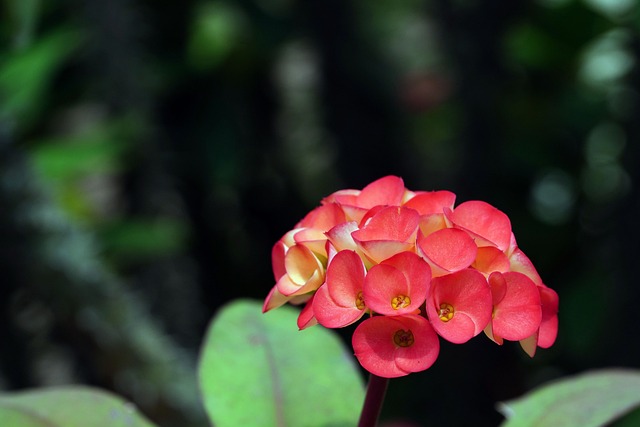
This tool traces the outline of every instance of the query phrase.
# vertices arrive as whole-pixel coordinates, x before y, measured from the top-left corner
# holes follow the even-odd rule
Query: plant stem
[[[375,427],[381,411],[382,405],[386,392],[389,380],[388,378],[384,378],[371,374],[369,380],[364,403],[359,422],[357,427]]]

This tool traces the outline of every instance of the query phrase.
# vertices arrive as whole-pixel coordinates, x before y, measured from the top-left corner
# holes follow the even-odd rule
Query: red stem
[[[369,380],[364,403],[360,417],[358,427],[375,427],[381,411],[382,405],[386,392],[389,380],[388,378],[384,378],[371,374]]]

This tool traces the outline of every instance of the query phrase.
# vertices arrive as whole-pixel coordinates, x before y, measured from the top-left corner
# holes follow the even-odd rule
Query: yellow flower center
[[[414,336],[410,330],[404,331],[406,330],[398,330],[394,335],[393,340],[394,338],[394,343],[400,347],[408,347],[414,344]]]
[[[440,320],[444,322],[448,322],[450,320],[454,317],[454,313],[455,311],[453,306],[449,304],[443,302],[440,306],[439,315]]]
[[[396,310],[407,307],[409,305],[410,305],[411,301],[409,297],[404,295],[398,295],[391,300],[391,306]]]
[[[359,292],[356,297],[355,303],[356,307],[360,310],[363,310],[365,307],[364,299],[363,297],[363,293],[361,292]]]

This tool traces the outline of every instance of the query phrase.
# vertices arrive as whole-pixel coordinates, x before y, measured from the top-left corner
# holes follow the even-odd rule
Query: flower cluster
[[[323,199],[320,206],[313,210],[273,246],[272,261],[276,284],[267,297],[263,308],[265,312],[288,302],[295,304],[306,303],[298,319],[298,328],[303,329],[318,323],[328,328],[338,328],[353,324],[363,318],[353,333],[352,344],[359,363],[371,373],[383,377],[396,377],[428,369],[435,361],[439,352],[439,337],[454,343],[463,343],[482,332],[499,345],[505,340],[518,341],[529,355],[533,356],[537,347],[548,348],[555,340],[557,332],[558,294],[544,284],[530,260],[517,246],[509,219],[503,212],[482,201],[469,201],[455,206],[455,194],[448,191],[409,191],[400,177],[386,176],[359,190],[340,190]]]

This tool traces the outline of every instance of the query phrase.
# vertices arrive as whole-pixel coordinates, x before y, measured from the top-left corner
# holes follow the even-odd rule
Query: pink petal
[[[472,265],[472,267],[488,276],[490,274],[495,271],[502,272],[507,272],[510,268],[510,262],[506,255],[496,247],[490,246],[478,248],[476,258]]]
[[[488,278],[492,288],[498,282],[498,278],[501,274],[506,282],[506,293],[498,305],[494,306],[492,324],[493,334],[508,340],[517,341],[522,340],[534,334],[539,328],[542,316],[540,297],[537,287],[528,277],[521,273],[515,272],[494,273]]]
[[[407,208],[391,206],[380,210],[365,223],[364,226],[352,234],[353,238],[357,241],[386,240],[404,242],[410,240],[417,230],[419,222],[419,215],[415,210]]]
[[[458,228],[464,229],[476,237],[478,246],[497,246],[500,250],[504,251],[508,249],[511,241],[511,224],[509,219],[506,214],[485,202],[479,201],[469,201],[461,204],[452,211],[445,209],[445,213],[450,221]]]
[[[354,250],[357,246],[354,240],[353,241],[352,233],[358,229],[358,224],[354,221],[350,221],[337,225],[329,230],[326,234],[329,240],[338,251],[346,249]]]
[[[363,286],[365,278],[365,271],[363,263],[359,256],[353,251],[345,250],[337,253],[333,258],[327,269],[326,278],[326,282],[331,299],[337,304],[344,307],[354,307],[359,293],[363,291]]]
[[[443,214],[444,206],[452,210],[457,196],[453,193],[448,191],[434,191],[432,192],[425,192],[419,193],[406,202],[403,206],[414,209],[421,215],[436,214]]]
[[[303,245],[308,248],[318,256],[324,258],[326,257],[325,246],[327,239],[326,235],[320,229],[310,228],[304,228],[297,232],[294,236],[294,241],[298,244]]]
[[[444,214],[431,214],[429,215],[424,215],[420,216],[419,229],[423,236],[427,236],[437,231],[448,227],[446,222]]]
[[[530,357],[534,357],[537,347],[538,334],[536,332],[535,334],[529,337],[519,341],[520,344],[522,348]]]
[[[494,336],[492,326],[492,322],[490,321],[485,328],[484,331],[487,337],[499,345],[503,345],[503,341],[502,337],[498,336]],[[520,341],[521,343],[524,341]]]
[[[285,265],[286,273],[291,281],[299,286],[304,285],[317,271],[322,269],[322,266],[312,251],[302,245],[296,245],[289,248],[285,255]]]
[[[328,267],[326,277],[326,283],[317,290],[314,297],[313,308],[314,314],[318,322],[324,326],[330,328],[344,327],[358,320],[364,313],[366,309],[362,295],[365,272],[363,264],[358,255],[354,251],[345,250],[337,253],[332,259]]]
[[[313,296],[306,304],[304,308],[301,311],[299,315],[297,320],[297,324],[300,330],[302,330],[315,325],[318,323],[316,318],[314,317],[313,304]]]
[[[548,348],[552,346],[556,340],[558,329],[558,316],[557,316],[559,301],[559,297],[555,291],[546,287],[538,287],[542,308],[542,318],[539,331],[538,346],[544,348]]]
[[[285,264],[284,260],[287,249],[283,242],[279,240],[274,245],[272,249],[272,268],[274,275],[276,282],[286,273]]]
[[[386,176],[371,183],[364,188],[363,189],[358,197],[357,206],[369,209],[375,206],[381,205],[398,206],[400,205],[405,191],[404,183],[401,178],[394,176]]]
[[[409,292],[419,300],[423,302],[427,295],[431,279],[431,270],[428,264],[421,257],[414,253],[410,252],[403,252],[383,261],[381,264],[390,265],[403,272],[407,279],[409,286]]]
[[[539,286],[543,284],[542,280],[539,275],[530,259],[518,248],[513,250],[510,259],[510,270],[513,271],[522,273],[528,276],[535,284]]]
[[[354,189],[346,189],[342,190],[339,190],[326,197],[321,200],[321,204],[336,203],[340,205],[355,205],[357,201],[357,198],[361,191]]]
[[[331,297],[326,283],[318,289],[314,296],[312,306],[313,313],[318,323],[328,328],[340,328],[352,324],[361,318],[366,309],[357,307],[355,303],[349,306],[339,306]]]
[[[377,316],[364,320],[355,330],[352,339],[352,343],[356,357],[364,368],[375,375],[388,378],[398,377],[428,369],[436,361],[439,351],[439,341],[429,322],[421,316],[413,315],[387,317],[383,316]]]
[[[375,262],[379,262],[403,251],[412,249],[418,228],[419,216],[415,210],[401,207],[389,207],[381,210],[368,220],[362,228],[353,232],[352,236],[356,243],[370,259]]]
[[[426,306],[429,319],[438,334],[449,341],[456,343],[464,343],[481,332],[491,320],[492,304],[491,292],[488,283],[482,274],[472,269],[466,269],[450,274],[432,279],[430,291]],[[443,309],[454,315],[447,317]]]
[[[439,276],[464,269],[470,266],[476,257],[477,251],[477,247],[471,237],[465,232],[461,230],[451,228],[447,228],[435,232],[426,236],[418,236],[417,245],[418,251],[427,261],[431,265],[434,276]]]
[[[507,290],[507,283],[504,275],[499,272],[494,272],[489,276],[488,281],[491,289],[492,297],[492,302],[493,306],[499,305],[501,301],[505,298]]]
[[[335,203],[328,203],[320,206],[314,209],[306,215],[304,219],[299,222],[296,226],[296,228],[312,228],[317,229],[323,232],[328,230],[336,225],[346,221],[345,214],[339,205]]]
[[[324,275],[320,270],[316,270],[310,278],[302,285],[292,281],[289,275],[284,275],[276,284],[278,291],[285,296],[288,297],[300,296],[306,293],[312,292],[319,288],[323,284]]]
[[[367,305],[370,309],[379,314],[392,315],[403,314],[407,313],[407,306],[403,305],[415,302],[409,298],[409,286],[406,278],[404,274],[393,266],[383,264],[379,264],[372,267],[367,274],[365,279],[364,286],[363,295]],[[396,301],[401,297],[401,301],[395,303],[396,309],[392,308],[392,301]]]
[[[271,289],[268,295],[265,299],[263,306],[263,313],[283,305],[290,299],[285,296],[278,291],[277,285]]]

